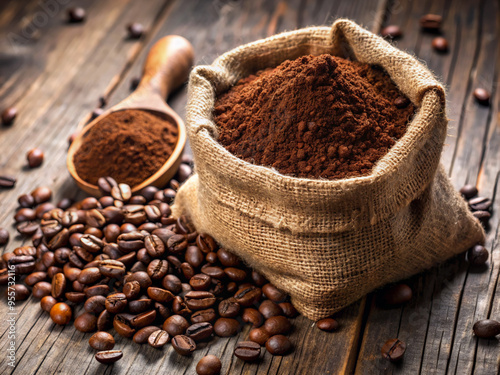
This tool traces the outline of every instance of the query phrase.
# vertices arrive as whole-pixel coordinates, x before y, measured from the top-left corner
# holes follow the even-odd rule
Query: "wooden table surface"
[[[161,36],[178,33],[192,42],[196,52],[196,64],[209,64],[218,55],[238,45],[280,32],[310,25],[330,25],[336,17],[349,17],[376,33],[386,24],[402,25],[404,36],[394,44],[424,61],[447,86],[449,129],[442,161],[457,188],[467,183],[477,184],[482,195],[493,197],[495,212],[500,212],[500,200],[497,196],[500,166],[499,79],[499,2],[495,0],[379,0],[312,1],[306,0],[275,1],[183,0],[90,0],[86,1],[50,0],[1,0],[0,6],[0,108],[15,106],[20,112],[13,127],[0,127],[0,172],[16,175],[19,181],[14,189],[0,191],[0,225],[10,229],[13,238],[2,251],[11,251],[26,240],[15,236],[12,225],[17,196],[41,185],[54,187],[56,201],[63,196],[82,197],[65,168],[67,139],[79,122],[96,107],[100,96],[107,97],[110,106],[128,95],[131,78],[138,75],[148,49]],[[116,335],[118,348],[124,350],[124,358],[112,367],[97,363],[87,342],[90,335],[78,332],[71,326],[55,326],[33,298],[16,304],[16,367],[7,367],[8,331],[6,303],[0,303],[0,374],[157,374],[193,374],[198,359],[210,352],[221,358],[224,374],[498,374],[500,367],[500,346],[498,340],[477,340],[472,333],[473,322],[486,318],[500,319],[499,257],[500,249],[498,239],[499,215],[494,213],[486,245],[492,255],[487,267],[480,272],[469,268],[462,256],[406,281],[414,290],[413,300],[401,308],[382,310],[374,305],[375,292],[336,315],[342,329],[334,333],[321,332],[306,318],[297,318],[291,339],[296,349],[286,357],[273,357],[267,353],[258,364],[246,364],[231,356],[236,342],[247,337],[248,327],[232,339],[217,338],[188,358],[178,356],[169,346],[162,351],[137,345]],[[431,47],[432,35],[420,32],[418,20],[425,13],[441,14],[444,19],[443,32],[450,44],[449,54],[438,54]],[[380,344],[396,336],[408,345],[403,363],[395,365],[381,359]],[[34,146],[45,150],[45,162],[41,168],[30,170],[25,167],[25,153]],[[65,8],[81,4],[87,11],[87,21],[82,24],[66,24]],[[131,21],[142,22],[149,30],[141,40],[126,40],[125,25]],[[479,106],[470,94],[478,85],[492,92],[491,106]],[[183,88],[168,101],[182,117],[185,112],[186,94]]]

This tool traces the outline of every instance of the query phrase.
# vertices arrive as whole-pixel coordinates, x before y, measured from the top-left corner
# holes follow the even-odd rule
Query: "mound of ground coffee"
[[[374,165],[405,132],[407,124],[415,109],[408,99],[402,94],[384,71],[377,67],[329,55],[311,56],[301,57],[293,61],[287,60],[274,69],[268,69],[240,80],[236,85],[217,99],[213,117],[219,129],[219,142],[234,155],[249,162],[274,168],[281,173],[298,177],[338,179],[368,174]]]
[[[138,110],[127,110],[112,113],[102,119],[99,123],[90,130],[81,146],[74,156],[74,162],[78,175],[87,182],[96,185],[99,178],[103,176],[110,176],[120,183],[128,184],[133,187],[142,182],[159,170],[172,153],[177,142],[178,134],[177,126],[150,112]]]

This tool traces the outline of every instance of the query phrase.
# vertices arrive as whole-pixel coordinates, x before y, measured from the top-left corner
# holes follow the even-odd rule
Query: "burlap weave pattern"
[[[484,239],[484,232],[478,221],[470,214],[465,202],[453,188],[439,162],[447,127],[444,89],[431,73],[414,58],[350,21],[341,19],[336,21],[331,28],[313,27],[285,33],[239,47],[221,56],[210,66],[200,66],[194,69],[190,78],[186,124],[197,172],[179,189],[174,206],[174,216],[185,214],[191,218],[199,231],[208,233],[226,248],[237,254],[281,289],[289,293],[294,304],[300,312],[311,319],[319,319],[338,311],[379,286],[413,275],[465,250]],[[275,66],[287,59],[294,59],[302,55],[328,53],[382,66],[418,109],[406,133],[376,165],[370,175],[342,180],[301,179],[282,175],[269,168],[250,164],[235,157],[217,143],[217,129],[212,117],[213,106],[217,95],[228,89],[240,79],[260,69]]]

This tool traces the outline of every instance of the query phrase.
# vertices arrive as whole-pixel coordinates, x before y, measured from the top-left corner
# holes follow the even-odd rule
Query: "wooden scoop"
[[[186,81],[193,63],[193,49],[191,45],[185,38],[175,35],[171,35],[162,38],[152,47],[148,55],[144,66],[142,78],[136,90],[127,98],[108,110],[89,124],[79,133],[70,146],[67,157],[67,166],[70,173],[80,188],[92,195],[97,196],[101,195],[98,187],[83,180],[77,173],[73,160],[77,151],[86,140],[86,136],[90,129],[98,125],[108,115],[113,112],[135,109],[146,110],[176,125],[178,130],[178,136],[177,143],[171,155],[168,159],[156,173],[138,185],[131,187],[134,193],[149,185],[160,187],[164,186],[175,174],[180,164],[183,150],[186,142],[186,132],[184,124],[181,118],[166,104],[165,99],[169,93],[176,89]],[[140,123],[131,123],[130,126],[141,126]]]

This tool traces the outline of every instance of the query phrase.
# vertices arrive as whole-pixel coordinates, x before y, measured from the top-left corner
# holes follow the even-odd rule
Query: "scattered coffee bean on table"
[[[6,245],[9,241],[10,236],[9,232],[5,229],[0,227],[0,246]]]
[[[51,308],[50,313],[51,318],[53,322],[59,325],[65,325],[69,323],[71,321],[72,313],[71,307],[67,304],[63,302],[58,302],[60,303],[57,303]]]
[[[86,13],[84,9],[79,7],[74,7],[76,8],[71,8],[67,10],[68,18],[69,22],[74,23],[79,23],[84,21],[86,16]]]
[[[487,90],[486,90],[482,88],[477,88],[473,91],[473,95],[476,101],[481,104],[484,105],[488,105],[490,101],[490,95]]]
[[[402,341],[398,339],[390,339],[382,346],[381,351],[382,356],[386,359],[392,362],[396,362],[400,361],[403,357],[406,350],[406,344]]]
[[[391,25],[384,27],[381,31],[381,36],[386,38],[395,39],[400,38],[403,34],[403,33],[400,27],[396,25]]]
[[[282,335],[275,335],[268,339],[265,346],[266,346],[267,351],[273,355],[284,355],[288,353],[292,349],[292,345],[290,341],[286,336]]]
[[[17,116],[17,109],[14,107],[9,107],[4,110],[1,115],[2,124],[5,125],[9,125],[13,124],[14,121]]]
[[[329,332],[335,331],[339,328],[339,324],[338,323],[335,319],[331,318],[326,318],[320,320],[316,322],[316,326],[321,330]]]
[[[253,362],[260,358],[261,351],[261,347],[258,343],[251,341],[241,341],[243,342],[238,342],[235,348],[234,353],[235,356],[247,362]]]
[[[467,184],[469,185],[464,185],[460,190],[460,192],[465,199],[470,199],[478,195],[478,190],[475,185],[471,185]]]
[[[437,37],[432,40],[432,46],[434,49],[435,50],[441,53],[443,53],[447,52],[449,48],[448,43],[448,41],[443,37]]]
[[[143,35],[144,31],[144,26],[140,23],[136,22],[130,23],[132,24],[127,25],[128,37],[131,39],[138,39]]]
[[[429,14],[422,16],[420,19],[420,25],[423,30],[433,32],[439,32],[440,29],[442,24],[442,16],[433,14]]]
[[[94,349],[100,351],[107,351],[113,349],[114,345],[115,345],[115,341],[112,335],[107,332],[99,331],[90,337],[89,341],[89,345]]]
[[[488,261],[489,257],[489,253],[487,249],[483,246],[481,245],[475,245],[468,251],[467,256],[469,263],[474,266],[481,266],[483,265]]]
[[[27,153],[27,156],[28,164],[30,168],[34,168],[38,167],[43,163],[44,157],[44,153],[40,149],[36,148],[31,150]]]
[[[0,188],[10,188],[14,187],[17,181],[15,177],[7,175],[0,175]]]
[[[95,354],[95,357],[97,361],[103,364],[111,364],[116,362],[121,359],[123,355],[122,351],[118,350],[111,350],[107,351],[101,351]]]
[[[477,337],[489,339],[494,337],[500,334],[500,322],[494,320],[488,319],[484,319],[486,320],[481,320],[476,322],[473,327],[473,332]]]
[[[200,359],[196,367],[196,371],[198,375],[219,375],[222,368],[222,365],[220,359],[213,355],[208,355]]]

